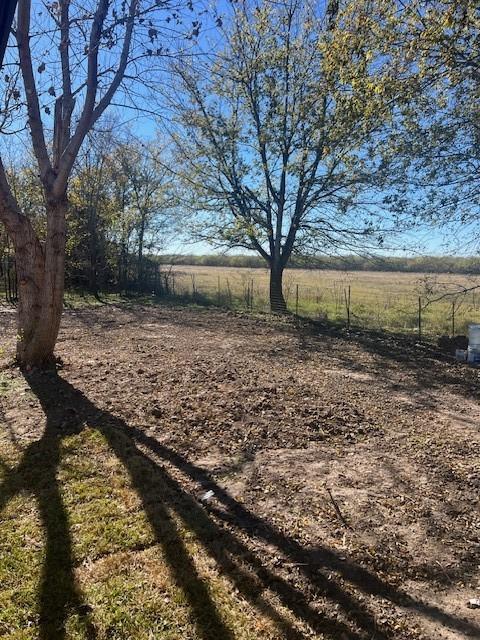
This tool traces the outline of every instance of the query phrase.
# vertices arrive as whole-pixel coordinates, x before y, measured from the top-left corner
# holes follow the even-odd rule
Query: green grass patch
[[[93,637],[103,640],[166,640],[224,638],[279,640],[285,636],[272,619],[255,606],[256,595],[238,591],[231,577],[226,577],[211,553],[212,525],[205,512],[165,479],[165,473],[148,460],[125,435],[104,429],[102,434],[94,425],[77,434],[65,436],[48,434],[36,442],[26,444],[20,448],[2,439],[0,474],[0,635],[3,639],[64,638],[75,640]],[[198,510],[198,527],[186,512],[193,508]],[[282,617],[290,616],[279,607]]]

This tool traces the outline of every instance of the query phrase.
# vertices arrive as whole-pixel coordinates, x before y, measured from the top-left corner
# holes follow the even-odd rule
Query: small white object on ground
[[[471,598],[468,602],[468,606],[471,608],[480,608],[480,598]]]
[[[480,350],[473,348],[469,346],[467,352],[467,362],[471,364],[480,364]]]
[[[200,497],[200,500],[203,502],[207,502],[211,500],[214,496],[214,492],[213,490],[209,490]]]
[[[475,349],[480,350],[480,323],[474,323],[469,325],[468,330],[469,346],[471,349]]]

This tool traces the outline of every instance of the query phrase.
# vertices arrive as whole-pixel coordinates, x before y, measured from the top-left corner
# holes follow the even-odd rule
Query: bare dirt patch
[[[429,349],[365,335],[331,335],[318,329],[204,309],[108,306],[66,313],[58,348],[63,364],[60,376],[65,383],[42,395],[12,367],[3,370],[4,387],[12,390],[2,393],[2,441],[37,441],[42,435],[45,411],[55,416],[59,433],[73,422],[81,426],[112,419],[160,467],[167,471],[185,494],[192,497],[215,525],[228,555],[257,575],[257,603],[269,592],[300,621],[297,629],[283,627],[282,637],[427,639],[480,637],[480,612],[467,606],[468,599],[480,596],[480,421],[478,372],[458,365]],[[1,314],[8,360],[13,344],[13,317]],[[214,491],[209,499],[201,500],[206,491]]]

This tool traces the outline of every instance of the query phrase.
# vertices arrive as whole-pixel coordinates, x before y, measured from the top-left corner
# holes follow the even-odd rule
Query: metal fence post
[[[346,307],[347,315],[347,330],[351,329],[350,328],[350,311],[351,291],[351,287],[349,284],[348,289],[348,293],[347,295],[347,290],[344,289],[344,294]]]
[[[422,337],[422,312],[421,297],[419,297],[418,300],[418,335],[420,341]]]

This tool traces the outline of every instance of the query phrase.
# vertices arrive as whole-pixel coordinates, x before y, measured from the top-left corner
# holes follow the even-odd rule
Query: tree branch
[[[62,74],[62,83],[63,95],[57,99],[55,106],[53,163],[56,171],[58,171],[61,156],[67,145],[70,139],[70,135],[71,119],[75,103],[72,92],[70,57],[69,51],[70,45],[70,25],[69,18],[70,0],[60,0],[60,47],[59,45]]]
[[[39,105],[37,88],[35,83],[29,39],[31,0],[20,0],[18,6],[17,28],[16,33],[20,64],[26,95],[28,118],[33,148],[39,167],[42,183],[46,188],[50,189],[53,183],[54,177],[52,166],[49,158],[45,140]]]

